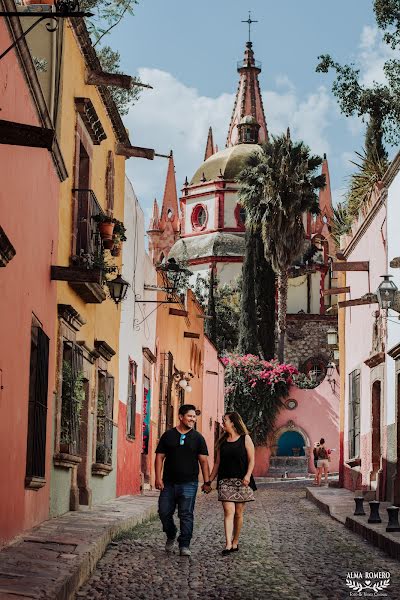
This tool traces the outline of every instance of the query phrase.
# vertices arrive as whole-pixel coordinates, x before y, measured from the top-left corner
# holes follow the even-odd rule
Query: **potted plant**
[[[113,238],[114,244],[118,244],[127,240],[126,233],[126,229],[123,223],[117,219],[114,219],[114,225]]]
[[[113,240],[113,235],[115,224],[115,219],[103,213],[96,215],[93,218],[96,223],[98,223],[98,228],[102,241],[109,240]]]
[[[121,252],[121,245],[120,243],[118,244],[114,244],[111,250],[111,254],[113,257],[117,257],[120,256]]]

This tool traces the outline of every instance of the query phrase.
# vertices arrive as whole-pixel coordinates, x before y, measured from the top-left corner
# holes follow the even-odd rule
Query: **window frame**
[[[348,415],[348,444],[349,460],[357,458],[360,458],[360,441],[361,419],[361,373],[360,369],[355,369],[348,374],[349,388]]]

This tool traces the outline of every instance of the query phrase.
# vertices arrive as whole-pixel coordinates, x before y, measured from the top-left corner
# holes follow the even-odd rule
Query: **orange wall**
[[[217,351],[206,335],[204,338],[204,380],[202,410],[201,420],[202,424],[202,432],[206,440],[209,452],[210,460],[210,466],[214,463],[214,452],[215,426],[216,421],[221,425],[224,412],[224,367],[218,357]]]
[[[54,263],[58,240],[58,213],[59,181],[49,152],[45,149],[0,145],[0,207],[1,225],[16,250],[16,255],[5,268],[0,269],[0,368],[4,389],[0,391],[0,468],[4,484],[0,488],[0,545],[20,532],[41,522],[48,517],[52,403],[54,387],[55,325],[56,319],[56,283],[50,281],[50,265]],[[27,490],[24,485],[26,458],[30,351],[32,312],[41,322],[45,333],[50,338],[46,464],[46,486],[37,491]],[[27,85],[13,50],[0,63],[0,106],[2,119],[40,125]],[[0,19],[0,49],[11,44],[4,19]]]
[[[171,352],[173,355],[175,367],[180,371],[186,372],[191,371],[194,376],[191,381],[192,392],[185,394],[185,403],[195,405],[197,409],[202,410],[203,396],[204,343],[203,319],[196,315],[203,315],[203,311],[196,301],[193,292],[189,290],[187,296],[187,305],[188,317],[176,316],[169,313],[170,308],[182,309],[182,305],[174,304],[161,305],[157,311],[156,339],[157,359],[153,386],[151,415],[152,419],[152,434],[149,451],[149,464],[151,472],[151,483],[154,484],[154,463],[155,449],[157,442],[158,425],[160,410],[160,401],[159,397],[160,385],[159,377],[161,358],[162,353]],[[174,427],[178,422],[178,401],[175,384],[173,382],[172,391],[172,396],[174,403]],[[192,343],[197,345],[201,353],[195,366],[191,359],[191,353]],[[198,339],[184,337],[184,332],[191,332],[199,335]],[[200,415],[197,425],[197,430],[203,434],[203,423]],[[165,300],[165,293],[160,293],[159,301]],[[164,285],[160,277],[157,285]]]

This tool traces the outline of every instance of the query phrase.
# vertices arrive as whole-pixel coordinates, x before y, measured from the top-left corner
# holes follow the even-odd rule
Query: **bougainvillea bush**
[[[288,396],[290,386],[295,383],[300,374],[292,364],[280,364],[276,361],[265,361],[256,356],[249,354],[245,355],[229,354],[222,358],[225,368],[225,400],[226,410],[239,412],[251,433],[255,445],[262,445],[266,443],[267,436],[273,429],[278,412],[283,406],[282,400]]]

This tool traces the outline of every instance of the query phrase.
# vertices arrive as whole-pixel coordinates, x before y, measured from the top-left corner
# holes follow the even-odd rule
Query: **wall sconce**
[[[338,342],[338,333],[336,329],[332,328],[329,328],[327,332],[327,342],[329,346],[336,346]]]
[[[384,280],[379,286],[376,293],[378,298],[378,302],[381,309],[388,310],[391,306],[395,298],[395,295],[398,290],[397,286],[390,280],[391,275],[386,274],[381,276]]]
[[[125,299],[128,289],[130,284],[122,278],[119,273],[116,278],[107,282],[108,287],[110,295],[114,302],[118,305],[121,301]]]

